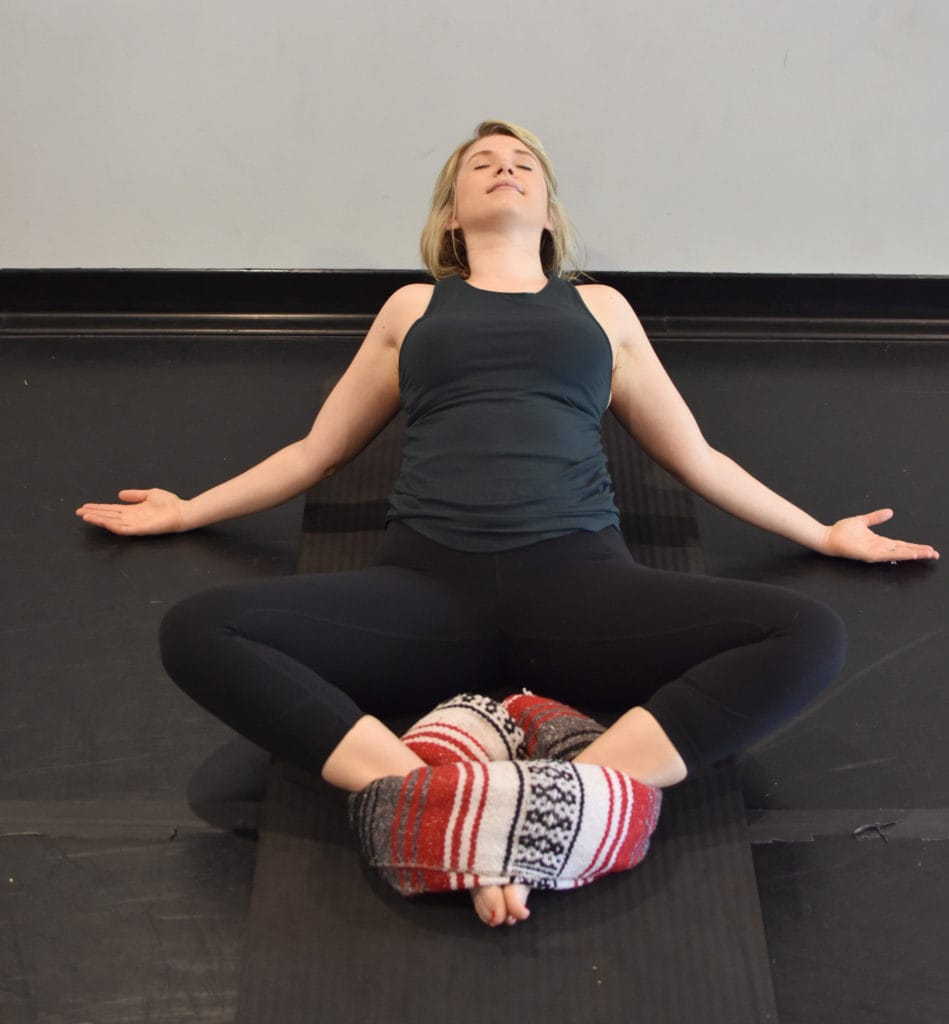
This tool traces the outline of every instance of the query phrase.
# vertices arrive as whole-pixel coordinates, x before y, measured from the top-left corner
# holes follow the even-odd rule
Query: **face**
[[[542,163],[519,139],[505,135],[490,135],[475,141],[461,157],[455,182],[455,216],[451,227],[460,229],[503,219],[513,218],[524,224],[536,225],[538,231],[550,227],[547,189]]]

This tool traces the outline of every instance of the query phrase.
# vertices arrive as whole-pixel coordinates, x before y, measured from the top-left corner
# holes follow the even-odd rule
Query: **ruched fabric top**
[[[391,496],[387,521],[399,521],[444,546],[467,551],[488,552],[505,550],[581,530],[595,531],[619,523],[600,434],[600,422],[609,402],[613,356],[607,337],[571,283],[553,276],[539,293],[500,293],[478,289],[457,276],[437,282],[427,311],[408,330],[400,352],[399,379],[407,426],[400,473]]]

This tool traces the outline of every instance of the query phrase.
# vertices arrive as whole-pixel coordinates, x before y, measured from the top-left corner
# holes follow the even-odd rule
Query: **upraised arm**
[[[793,540],[820,553],[872,562],[939,558],[938,552],[928,545],[898,541],[879,536],[870,528],[892,517],[891,509],[845,518],[832,525],[823,524],[757,480],[735,462],[708,444],[694,417],[660,363],[633,310],[617,291],[600,286],[588,303],[612,340],[615,355],[611,411],[650,456],[697,494],[718,507],[754,525]]]
[[[394,293],[380,311],[354,359],[321,408],[309,433],[241,474],[187,500],[160,489],[119,491],[120,504],[85,504],[75,511],[83,521],[123,535],[139,535],[185,531],[273,507],[303,492],[358,455],[399,410],[398,354],[401,342],[410,324],[422,314],[431,291],[430,286],[412,284]]]

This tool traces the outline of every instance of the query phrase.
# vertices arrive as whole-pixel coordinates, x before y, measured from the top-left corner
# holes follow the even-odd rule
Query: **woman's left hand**
[[[870,513],[842,519],[827,528],[821,550],[824,554],[860,560],[870,563],[930,559],[939,559],[939,553],[931,546],[890,539],[875,533],[871,528],[890,519],[894,514],[892,509],[880,509]]]

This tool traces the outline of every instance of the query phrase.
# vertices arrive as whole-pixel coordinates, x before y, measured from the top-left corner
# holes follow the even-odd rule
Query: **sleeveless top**
[[[478,289],[456,275],[437,282],[425,313],[411,326],[404,339],[399,358],[400,392],[407,423],[400,473],[390,498],[387,522],[398,521],[446,547],[475,552],[498,552],[581,530],[596,531],[619,523],[600,433],[600,422],[609,402],[612,374],[612,349],[606,335],[572,284],[553,276],[539,293],[499,293]]]

